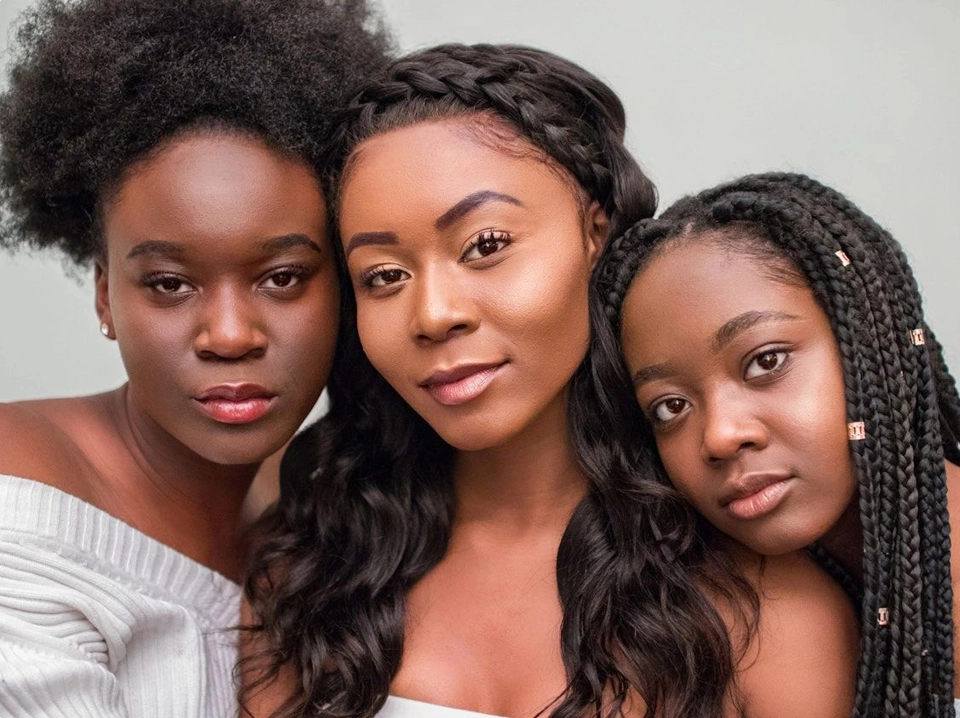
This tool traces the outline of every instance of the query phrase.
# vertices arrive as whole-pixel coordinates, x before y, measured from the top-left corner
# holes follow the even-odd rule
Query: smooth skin
[[[775,555],[805,547],[826,534],[855,497],[856,481],[848,442],[845,403],[823,400],[845,395],[839,351],[827,317],[806,285],[790,280],[796,273],[774,278],[770,268],[705,237],[667,248],[636,276],[623,305],[623,350],[639,404],[651,424],[661,459],[673,483],[711,524],[760,554]],[[769,488],[753,492],[771,480]]]
[[[638,274],[624,301],[622,335],[624,356],[634,384],[638,402],[653,426],[659,453],[671,480],[712,524],[762,555],[777,555],[819,542],[862,582],[862,539],[856,495],[856,480],[849,449],[842,369],[838,347],[827,317],[796,270],[781,272],[719,244],[708,234],[690,238],[658,255]],[[759,513],[751,517],[737,516],[725,502],[723,485],[751,473],[783,474],[788,477],[767,508],[762,495],[755,499]],[[951,534],[960,536],[960,468],[946,462]],[[951,575],[960,575],[960,548],[951,552]],[[954,621],[960,619],[960,595],[954,595]],[[955,670],[955,684],[960,686],[960,665]]]
[[[289,159],[249,135],[205,132],[178,136],[129,170],[102,210],[105,251],[96,265],[96,310],[111,339],[117,339],[129,380],[121,388],[97,396],[0,404],[0,435],[4,435],[0,472],[43,482],[81,498],[165,544],[236,581],[241,577],[245,552],[240,520],[242,503],[261,462],[284,445],[313,406],[329,374],[337,332],[339,293],[334,256],[327,233],[324,199],[314,173],[305,163]],[[257,384],[269,394],[267,413],[250,421],[229,424],[202,411],[198,399],[211,386]]]
[[[587,293],[589,276],[608,233],[608,221],[597,204],[585,198],[573,180],[522,139],[506,140],[503,128],[491,133],[490,118],[474,116],[416,124],[371,138],[359,146],[343,182],[340,229],[357,303],[359,333],[368,357],[393,387],[457,452],[454,476],[456,511],[448,554],[408,593],[403,662],[390,690],[394,695],[501,716],[533,716],[552,705],[567,683],[558,640],[562,614],[557,590],[556,561],[560,539],[587,486],[567,436],[567,384],[586,352],[589,336]],[[752,646],[739,678],[752,716],[848,715],[847,674],[831,665],[811,670],[812,654],[826,651],[853,667],[856,638],[852,612],[844,599],[808,561],[795,555],[770,561],[761,581],[766,594],[759,641]],[[256,696],[250,708],[255,716],[268,716],[282,700],[293,677],[289,675]],[[770,682],[771,670],[809,670],[809,680]],[[643,716],[642,701],[636,697],[628,714]],[[793,705],[778,699],[795,689]],[[744,559],[748,571],[759,577],[749,558]],[[808,695],[815,680],[817,696]]]

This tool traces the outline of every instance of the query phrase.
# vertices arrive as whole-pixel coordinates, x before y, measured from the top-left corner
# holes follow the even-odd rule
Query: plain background
[[[892,231],[908,251],[925,296],[928,321],[939,334],[955,372],[960,372],[960,322],[956,317],[960,255],[957,214],[960,197],[960,42],[960,4],[955,0],[807,0],[801,3],[782,0],[625,0],[598,2],[514,0],[387,0],[382,4],[386,21],[394,28],[402,51],[443,42],[518,42],[545,48],[569,57],[606,80],[620,94],[628,110],[628,144],[660,189],[662,208],[681,196],[745,173],[770,170],[804,171],[840,189]],[[124,377],[116,346],[100,337],[89,280],[67,277],[59,257],[0,256],[0,401],[95,392],[120,385]],[[11,21],[29,0],[0,0],[0,42],[5,46]]]

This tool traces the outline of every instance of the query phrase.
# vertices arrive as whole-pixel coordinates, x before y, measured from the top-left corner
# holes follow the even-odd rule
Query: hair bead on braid
[[[638,223],[609,245],[596,272],[594,297],[613,332],[621,331],[623,301],[636,274],[655,256],[671,246],[710,232],[719,234],[723,243],[762,260],[764,252],[781,266],[785,259],[801,272],[829,320],[839,347],[844,380],[851,450],[858,479],[860,519],[863,535],[863,584],[859,587],[820,546],[811,550],[852,595],[862,596],[862,648],[855,716],[953,716],[953,638],[949,524],[944,457],[956,462],[960,455],[960,399],[938,343],[923,319],[919,291],[902,249],[891,236],[845,197],[803,175],[774,173],[745,177],[676,202],[659,220]],[[594,361],[622,363],[622,357],[605,355]]]

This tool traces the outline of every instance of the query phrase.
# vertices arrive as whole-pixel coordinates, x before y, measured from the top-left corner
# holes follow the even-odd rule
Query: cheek
[[[297,376],[306,378],[319,375],[321,383],[325,382],[331,366],[338,336],[339,320],[339,296],[335,282],[320,287],[294,306],[286,307],[271,314],[270,334],[273,338],[271,343],[275,352],[282,355],[289,371]]]
[[[657,436],[657,448],[662,462],[669,478],[674,487],[698,508],[707,501],[704,495],[705,487],[698,477],[698,457],[697,448],[680,436],[675,435],[667,437]]]
[[[401,297],[392,297],[394,301],[376,302],[357,297],[357,330],[363,350],[376,370],[390,381],[392,376],[398,374],[404,357],[411,349],[413,345],[405,330],[410,320],[405,319],[400,302]]]
[[[589,268],[583,256],[555,257],[553,262],[548,261],[517,263],[517,268],[503,274],[497,282],[479,286],[485,304],[493,309],[491,315],[497,317],[504,328],[510,330],[528,344],[546,348],[559,357],[569,353],[576,355],[579,363],[585,352],[589,335],[588,290]]]

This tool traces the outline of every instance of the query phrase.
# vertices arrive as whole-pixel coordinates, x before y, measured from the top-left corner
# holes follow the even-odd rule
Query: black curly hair
[[[266,683],[285,665],[298,681],[280,715],[369,718],[383,705],[403,655],[405,594],[446,555],[453,517],[453,450],[372,368],[360,345],[353,305],[347,310],[330,386],[330,414],[297,439],[283,460],[280,503],[266,521],[246,587],[267,650],[251,658]],[[550,714],[556,718],[618,715],[634,690],[642,695],[651,715],[716,716],[728,694],[736,652],[723,621],[703,590],[707,585],[729,599],[756,598],[723,560],[711,561],[694,531],[694,518],[678,494],[664,484],[646,479],[651,473],[629,448],[611,447],[600,439],[605,427],[596,425],[588,359],[574,375],[569,406],[569,436],[589,483],[588,494],[575,511],[561,541],[556,568],[563,615],[560,642],[569,684]],[[467,116],[477,119],[479,141],[492,141],[510,152],[525,144],[572,180],[580,193],[603,206],[615,231],[655,212],[655,189],[623,146],[624,110],[615,93],[587,71],[550,53],[526,47],[443,45],[400,59],[350,104],[330,180],[335,183],[364,139],[393,129],[430,120]],[[348,282],[343,294],[355,302]]]
[[[190,129],[225,130],[255,135],[280,153],[303,160],[319,174],[324,171],[337,111],[362,81],[384,65],[391,43],[365,0],[41,0],[19,20],[8,87],[0,99],[0,247],[58,248],[77,264],[88,265],[101,249],[99,218],[103,204],[128,170],[171,137]]]
[[[859,668],[855,715],[865,718],[904,716],[954,717],[952,591],[950,572],[950,543],[944,458],[960,464],[960,400],[940,347],[923,318],[920,293],[902,249],[890,234],[841,194],[803,175],[774,173],[745,177],[676,202],[660,219],[641,222],[609,244],[598,266],[592,300],[602,309],[601,335],[620,335],[623,302],[632,281],[649,261],[674,243],[693,241],[704,235],[773,264],[802,275],[828,317],[840,348],[848,418],[866,424],[866,440],[850,442],[858,477],[860,518],[863,534],[863,585],[851,587],[861,595],[863,652]],[[610,386],[628,394],[629,378],[619,352],[594,357],[620,378]],[[826,569],[838,566],[820,546],[813,554],[827,560]],[[889,622],[880,619],[888,611]]]

